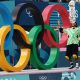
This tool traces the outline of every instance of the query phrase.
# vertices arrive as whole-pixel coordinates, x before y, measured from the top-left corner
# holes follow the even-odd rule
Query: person
[[[66,50],[66,56],[64,57],[69,60],[70,63],[70,66],[69,69],[71,69],[73,68],[76,67],[76,68],[79,68],[79,63],[78,63],[78,45],[79,45],[80,38],[78,37],[78,35],[80,33],[80,28],[77,25],[76,21],[75,23],[72,23],[72,27],[71,28],[63,29],[63,28],[59,28],[60,32],[63,33],[64,32],[67,33],[68,36],[68,40],[67,40],[67,50]],[[75,67],[72,60],[73,57],[76,63],[76,66]],[[61,25],[59,24],[59,25]],[[58,22],[59,23],[59,22]]]

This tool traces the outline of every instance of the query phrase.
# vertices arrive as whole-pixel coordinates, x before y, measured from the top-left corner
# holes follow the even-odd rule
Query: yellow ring
[[[6,59],[4,52],[4,45],[5,39],[7,35],[10,31],[10,27],[8,26],[4,27],[4,25],[1,29],[0,27],[0,66],[3,70],[8,71],[14,71],[15,72],[23,70],[27,65],[30,58],[30,51],[32,51],[28,48],[21,49],[21,53],[20,58],[18,62],[15,66],[11,66]],[[14,25],[14,29],[18,30],[21,34],[21,35],[24,39],[26,42],[26,43],[30,44],[30,42],[28,38],[28,36],[25,31],[22,27],[18,25]]]

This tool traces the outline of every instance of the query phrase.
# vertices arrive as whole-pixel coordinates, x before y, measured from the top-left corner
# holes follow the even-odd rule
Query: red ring
[[[71,26],[69,18],[69,14],[66,9],[65,7],[60,4],[57,4],[53,5],[49,5],[43,10],[42,14],[44,22],[44,23],[49,25],[50,17],[51,13],[56,10],[56,12],[57,10],[60,15],[62,19],[64,29],[65,28],[70,28]],[[63,33],[59,43],[58,42],[54,42],[56,41],[52,38],[50,31],[46,30],[45,29],[44,36],[43,37],[45,38],[43,38],[46,44],[50,47],[54,47],[55,46],[59,48],[66,46],[67,40],[68,39],[67,34]]]

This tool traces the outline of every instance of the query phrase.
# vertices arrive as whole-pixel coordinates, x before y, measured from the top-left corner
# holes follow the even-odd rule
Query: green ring
[[[38,36],[42,30],[42,28],[39,24],[39,26],[34,26],[31,30],[29,34],[29,39],[31,43],[32,47],[31,51],[31,55],[30,59],[31,63],[35,68],[42,69],[48,69],[53,68],[53,67],[57,62],[59,54],[59,48],[53,47],[55,48],[51,48],[50,53],[50,54],[49,58],[45,64],[40,61],[37,55],[36,46],[36,41]],[[55,35],[57,35],[55,31],[48,25],[44,25],[44,29],[50,30],[50,33],[51,31],[53,38],[56,39],[54,40],[58,42],[58,37]]]

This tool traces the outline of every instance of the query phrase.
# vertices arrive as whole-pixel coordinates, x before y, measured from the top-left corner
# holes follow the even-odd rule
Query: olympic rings
[[[39,80],[47,80],[47,76],[39,76]]]
[[[63,6],[59,4],[54,4],[56,5],[49,5],[43,10],[42,14],[44,21],[45,24],[49,24],[49,21],[51,13],[55,10],[58,11],[62,19],[63,25],[64,28],[68,28],[72,26],[69,25],[71,25],[69,20],[69,16],[67,10],[66,10],[64,6],[63,8]],[[60,42],[60,43],[55,42],[50,33],[51,32],[47,30],[45,35],[43,36],[47,37],[47,41],[45,37],[44,39],[45,43],[50,47],[55,47],[53,46],[59,47],[57,48],[64,47],[66,44],[67,40],[67,36],[64,32],[62,35],[62,38]]]
[[[25,68],[25,67],[28,63],[30,56],[30,49],[28,48],[22,48],[21,50],[21,54],[20,58],[18,62],[15,66],[11,66],[7,61],[4,53],[4,45],[5,39],[8,34],[10,31],[10,27],[8,26],[5,27],[4,25],[0,30],[0,40],[1,38],[0,42],[1,46],[0,47],[0,66],[3,70],[10,71],[20,71]],[[25,30],[21,27],[17,25],[14,25],[14,29],[20,32],[22,37],[23,37],[26,43],[30,44],[30,42],[27,35],[26,36]]]
[[[2,6],[3,6],[1,3],[0,7],[0,12],[2,12],[2,17],[5,18],[4,27],[3,25],[0,29],[0,59],[1,57],[0,62],[0,66],[3,70],[10,71],[20,71],[25,68],[25,67],[28,63],[30,58],[31,63],[35,68],[42,69],[49,69],[53,67],[56,63],[58,59],[59,53],[59,47],[62,47],[66,45],[66,41],[68,39],[66,39],[61,43],[58,44],[59,41],[56,33],[54,30],[55,29],[50,28],[49,23],[49,18],[52,12],[52,11],[57,10],[60,14],[62,18],[64,28],[66,28],[70,27],[70,22],[68,17],[68,13],[66,9],[61,5],[60,4],[52,5],[47,6],[44,10],[42,14],[42,16],[39,10],[37,9],[33,3],[29,3],[25,4],[26,3],[22,4],[21,4],[17,6],[13,12],[14,19],[15,19],[14,23],[18,24],[13,26],[12,20],[11,16],[9,12],[5,7],[1,7]],[[6,59],[4,52],[5,48],[5,44],[7,48],[8,43],[10,46],[12,43],[12,39],[16,44],[16,46],[20,47],[21,53],[20,58],[16,65],[12,66],[10,65]],[[29,10],[31,14],[29,14],[30,17],[33,16],[35,24],[35,26],[30,27],[30,31],[28,36],[25,31],[29,28],[24,26],[20,26],[18,25],[19,23],[20,16],[22,12],[25,9]],[[39,45],[40,44],[43,39],[44,41],[48,46],[49,48],[50,46],[50,54],[48,60],[44,63],[41,62],[39,58],[37,53],[41,51],[37,50]],[[62,35],[63,38],[67,36],[64,36],[65,34]],[[9,47],[12,51],[12,47],[13,46]],[[14,34],[13,32],[14,29]],[[5,25],[6,23],[6,27]],[[7,20],[8,19],[10,20]]]

